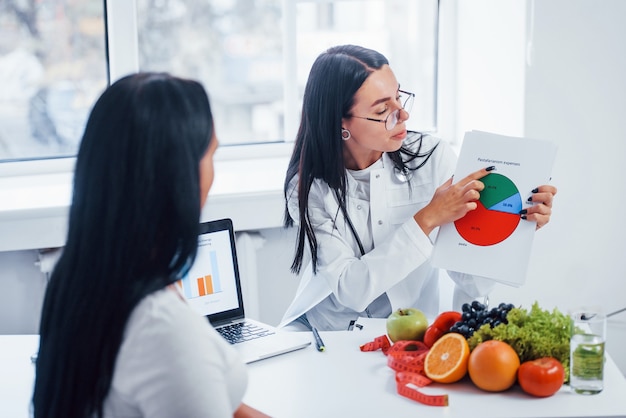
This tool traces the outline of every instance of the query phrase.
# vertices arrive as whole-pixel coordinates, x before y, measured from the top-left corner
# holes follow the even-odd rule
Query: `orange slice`
[[[433,381],[441,383],[452,383],[458,381],[466,375],[468,367],[468,362],[470,351],[468,343],[463,335],[456,333],[448,333],[436,341],[429,351],[425,359],[424,368],[425,375]]]

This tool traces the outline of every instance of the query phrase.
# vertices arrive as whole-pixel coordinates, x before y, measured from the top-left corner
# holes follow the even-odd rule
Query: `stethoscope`
[[[405,183],[409,181],[413,177],[414,173],[414,171],[409,169],[406,167],[402,168],[404,169],[399,169],[398,167],[394,167],[394,174],[395,176],[400,182]]]

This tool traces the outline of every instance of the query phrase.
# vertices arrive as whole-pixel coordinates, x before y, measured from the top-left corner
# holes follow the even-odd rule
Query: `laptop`
[[[215,329],[237,349],[245,362],[249,363],[304,348],[311,344],[311,336],[307,333],[282,331],[270,325],[245,317],[245,313],[237,257],[233,224],[230,218],[200,223],[199,242],[196,259],[187,274],[177,283],[181,292],[193,309],[208,319]]]

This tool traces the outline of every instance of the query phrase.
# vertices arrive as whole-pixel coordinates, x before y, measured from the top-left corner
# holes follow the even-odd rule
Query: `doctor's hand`
[[[557,192],[557,188],[550,185],[543,185],[532,190],[532,194],[527,201],[535,203],[532,206],[521,211],[521,218],[527,220],[536,222],[536,228],[537,230],[544,226],[549,222],[551,215],[553,199]]]
[[[464,216],[468,212],[477,208],[477,201],[480,197],[480,192],[485,188],[484,183],[479,180],[488,174],[495,167],[488,167],[472,173],[453,185],[452,178],[436,189],[435,193],[429,204],[415,214],[414,218],[426,235],[429,235],[433,229],[447,223],[456,221]]]
[[[270,416],[255,409],[244,403],[242,403],[234,413],[233,416],[235,418],[270,418]]]

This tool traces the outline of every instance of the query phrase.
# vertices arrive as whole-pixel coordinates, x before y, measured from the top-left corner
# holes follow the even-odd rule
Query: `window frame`
[[[285,137],[282,141],[267,143],[255,143],[231,145],[224,145],[218,149],[215,160],[242,160],[269,157],[281,157],[290,155],[299,125],[299,114],[297,46],[297,3],[322,3],[330,0],[282,0],[283,14],[284,77],[283,82]],[[109,85],[125,75],[137,72],[139,68],[139,49],[137,18],[137,6],[135,0],[102,0],[104,9],[107,75]],[[52,157],[46,158],[0,162],[0,177],[63,172],[72,172],[75,162],[75,156]],[[438,131],[438,56],[440,47],[438,33],[440,17],[439,2],[437,0],[437,13],[435,25],[435,41],[433,104],[433,132]]]

